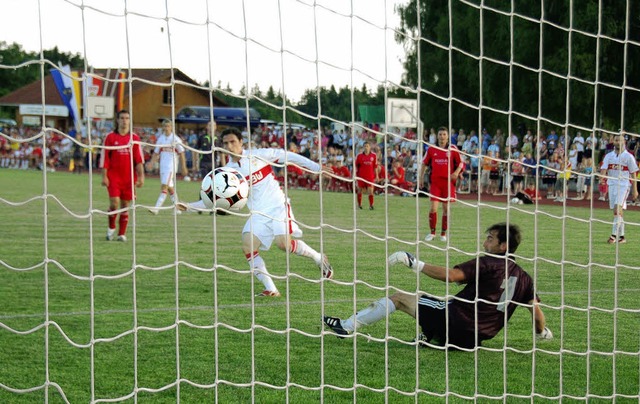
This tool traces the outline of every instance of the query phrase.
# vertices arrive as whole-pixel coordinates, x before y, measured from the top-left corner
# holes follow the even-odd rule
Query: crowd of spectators
[[[466,165],[462,178],[458,182],[458,191],[491,195],[522,192],[532,183],[547,197],[560,202],[570,196],[566,191],[570,189],[576,199],[589,198],[594,194],[601,200],[606,199],[606,189],[590,189],[598,182],[593,179],[604,156],[613,147],[607,133],[588,133],[584,135],[579,131],[569,134],[551,128],[546,134],[541,131],[535,135],[529,130],[507,135],[500,129],[476,131],[461,129],[451,129],[451,144],[458,147]],[[406,195],[415,190],[421,155],[437,142],[435,128],[425,129],[421,140],[414,129],[395,128],[385,132],[377,123],[355,126],[353,137],[348,126],[340,129],[296,128],[273,124],[264,124],[242,132],[246,143],[258,148],[272,147],[286,148],[332,168],[337,177],[322,183],[325,190],[339,192],[351,192],[353,188],[353,165],[355,156],[360,152],[365,142],[370,142],[372,151],[378,156],[378,185],[375,190],[381,194],[385,189],[394,194]],[[74,164],[74,172],[90,167],[98,170],[100,145],[109,130],[92,127],[90,145],[85,132],[78,136],[72,127],[67,135],[57,130],[46,131],[46,148],[39,136],[39,127],[4,127],[0,139],[0,168],[27,169],[67,169]],[[178,128],[178,134],[187,146],[185,156],[191,176],[198,179],[198,139],[206,135],[206,129]],[[318,176],[290,165],[288,171],[276,166],[276,172],[284,186],[285,178],[289,188],[319,189]],[[133,128],[143,141],[146,174],[157,174],[158,169],[151,159],[155,142],[162,130],[158,128]],[[640,143],[637,136],[626,135],[628,148],[640,161]],[[219,138],[213,144],[220,147]]]

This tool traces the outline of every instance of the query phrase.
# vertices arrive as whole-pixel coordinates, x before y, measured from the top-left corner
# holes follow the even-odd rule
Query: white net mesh
[[[0,159],[0,198],[3,226],[0,259],[0,402],[218,401],[223,402],[411,402],[491,400],[593,400],[633,402],[640,400],[640,305],[637,300],[639,212],[631,202],[616,233],[630,242],[607,244],[613,217],[605,190],[598,188],[599,164],[610,142],[602,140],[623,130],[632,153],[638,153],[638,5],[634,2],[522,2],[262,1],[223,2],[69,1],[11,1],[0,6],[8,18],[31,28],[15,40],[40,56],[23,62],[0,61],[0,72],[18,75],[33,65],[40,65],[40,81],[30,89],[38,101],[20,101],[21,124],[3,129],[0,138],[7,146]],[[204,149],[189,139],[191,129],[203,139],[207,118],[197,124],[180,122],[179,106],[200,105],[211,113],[224,102],[269,113],[276,118],[243,134],[254,143],[286,147],[290,139],[314,161],[352,168],[347,174],[330,177],[292,167],[287,159],[273,164],[309,246],[332,261],[334,278],[324,280],[315,262],[273,248],[260,253],[282,297],[254,297],[264,288],[241,253],[241,229],[250,213],[246,210],[229,215],[182,214],[169,202],[149,215],[160,192],[157,166],[146,164],[147,178],[131,207],[114,212],[130,214],[127,243],[106,242],[107,196],[96,160],[110,127],[83,114],[74,124],[92,128],[77,138],[49,104],[56,87],[44,80],[59,63],[47,50],[63,43],[83,58],[85,75],[64,71],[60,79],[79,87],[100,77],[107,100],[93,107],[96,114],[112,101],[129,110],[142,148],[152,154],[159,118],[170,118],[183,136],[194,182],[173,173],[181,200],[198,199],[198,162],[210,155],[218,166],[222,139]],[[412,341],[421,329],[413,318],[398,312],[339,341],[321,325],[323,315],[346,318],[397,292],[422,292],[449,299],[461,289],[386,263],[389,253],[406,249],[425,262],[449,267],[482,254],[486,227],[503,220],[520,225],[524,235],[515,258],[532,277],[554,340],[536,341],[530,313],[521,306],[497,336],[475,349],[450,350],[435,345],[425,349]],[[445,211],[449,221],[446,240],[423,241],[429,230],[429,200],[415,190],[425,146],[436,144],[429,128],[449,127],[467,165],[458,184],[459,200]],[[376,196],[358,198],[353,170],[357,153],[370,140],[388,174],[373,183]],[[526,206],[515,196],[532,182],[541,198]],[[366,119],[365,100],[387,111],[387,119]],[[325,125],[344,154],[327,154]],[[305,129],[287,139],[287,124],[299,122]],[[398,119],[390,123],[389,100],[406,99],[395,106]],[[68,174],[70,164],[85,160],[82,175]],[[564,145],[560,163],[544,152]],[[46,148],[66,144],[57,161]],[[28,158],[27,147],[44,149],[42,157]],[[512,133],[519,143],[509,152],[504,149]],[[584,146],[571,148],[580,131]],[[501,151],[491,156],[491,137]],[[527,155],[527,136],[533,161],[519,158]],[[398,160],[406,175],[392,171]],[[440,231],[443,210],[436,214]]]

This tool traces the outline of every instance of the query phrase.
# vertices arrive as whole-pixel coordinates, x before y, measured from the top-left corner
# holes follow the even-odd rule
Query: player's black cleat
[[[332,331],[336,333],[338,338],[344,338],[344,336],[349,335],[349,332],[342,327],[341,320],[338,318],[326,316],[324,316],[323,319],[324,324],[332,330]]]
[[[413,343],[418,343],[419,346],[423,347],[427,347],[427,343],[429,342],[425,334],[421,332],[422,333],[419,333],[417,337],[412,340]]]

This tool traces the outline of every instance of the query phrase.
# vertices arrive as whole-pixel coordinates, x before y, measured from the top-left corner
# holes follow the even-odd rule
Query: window
[[[172,104],[173,99],[172,98],[172,94],[171,89],[163,89],[163,104],[169,105]]]

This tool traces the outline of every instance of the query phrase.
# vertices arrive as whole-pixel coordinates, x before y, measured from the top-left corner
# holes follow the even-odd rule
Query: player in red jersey
[[[425,237],[425,241],[432,241],[435,237],[437,222],[437,212],[440,201],[443,204],[441,241],[447,241],[448,217],[448,203],[456,201],[456,183],[457,179],[463,170],[465,165],[462,161],[458,150],[455,145],[450,145],[450,137],[448,131],[445,127],[439,127],[437,134],[437,144],[428,148],[423,161],[418,181],[418,187],[422,189],[426,170],[429,169],[430,181],[430,202],[429,221],[430,233]]]
[[[130,115],[128,111],[122,110],[117,113],[117,130],[108,134],[105,138],[101,155],[102,179],[102,185],[108,188],[109,200],[108,228],[106,237],[108,241],[113,240],[116,232],[116,214],[110,213],[116,210],[123,209],[119,216],[119,229],[117,237],[117,241],[126,241],[126,230],[128,222],[128,208],[135,195],[133,186],[142,187],[144,183],[144,160],[139,141],[139,136],[130,132]]]
[[[362,197],[363,189],[367,190],[369,202],[369,209],[374,210],[374,183],[378,180],[377,167],[377,155],[371,151],[371,146],[369,142],[364,142],[364,151],[356,156],[355,164],[355,168],[357,184],[357,197],[359,209],[362,209]]]

